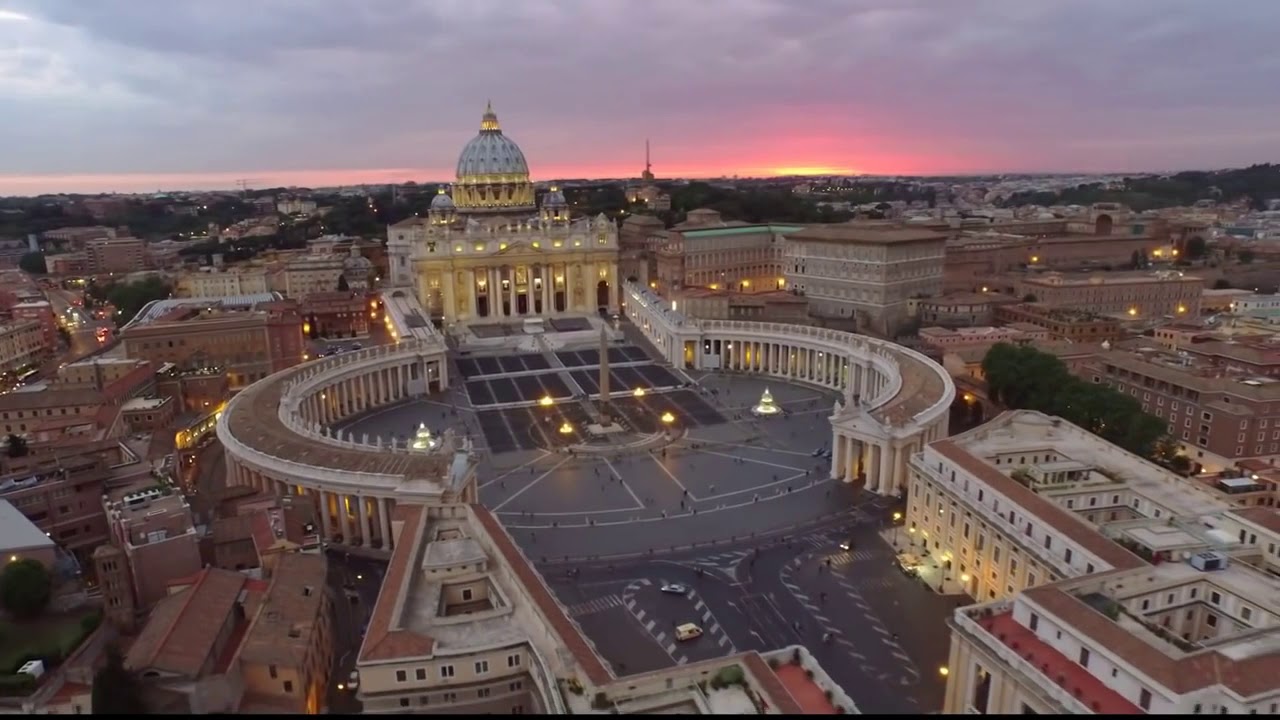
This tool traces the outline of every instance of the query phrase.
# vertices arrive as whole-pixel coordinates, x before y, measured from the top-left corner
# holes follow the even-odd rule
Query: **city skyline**
[[[640,7],[613,3],[400,3],[393,10],[335,1],[325,15],[306,14],[309,4],[219,5],[219,13],[190,2],[99,4],[0,0],[0,90],[9,102],[6,161],[0,164],[0,194],[233,188],[242,179],[252,186],[325,186],[450,179],[459,149],[474,133],[487,99],[525,152],[535,179],[633,177],[643,169],[645,138],[653,140],[655,172],[662,178],[823,174],[918,175],[1047,172],[1152,172],[1244,166],[1280,158],[1280,132],[1269,125],[1280,101],[1260,91],[1280,57],[1265,32],[1280,20],[1280,9],[1268,3],[1237,3],[1229,17],[1190,2],[963,2],[704,2],[691,7],[660,1]]]

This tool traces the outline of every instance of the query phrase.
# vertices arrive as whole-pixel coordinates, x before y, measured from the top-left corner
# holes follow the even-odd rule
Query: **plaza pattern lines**
[[[865,634],[863,639],[868,642],[880,642],[888,647],[891,655],[901,662],[897,669],[905,674],[896,674],[888,669],[876,667],[859,648],[859,646],[833,625],[832,620],[824,614],[826,610],[813,601],[794,581],[793,572],[804,563],[811,551],[802,554],[784,566],[781,575],[781,582],[787,589],[810,613],[813,618],[820,624],[823,631],[831,633],[834,642],[844,647],[857,662],[862,673],[869,677],[874,677],[883,683],[893,682],[895,677],[898,685],[906,687],[920,682],[920,676],[911,660],[869,606],[854,585],[842,578],[837,581],[847,598],[860,612],[870,632]],[[822,539],[810,536],[804,540],[816,549]],[[839,603],[829,603],[828,607],[840,607]]]
[[[678,666],[688,663],[688,656],[681,652],[680,642],[674,636],[675,624],[653,616],[650,610],[640,607],[635,597],[639,589],[653,587],[653,582],[645,577],[628,584],[622,594],[623,603],[640,625]],[[712,642],[720,657],[736,654],[737,649],[715,618],[712,612],[698,596],[696,590],[690,588],[683,597],[694,602],[694,608],[699,617],[685,619],[680,622],[695,622],[703,629],[703,636],[689,642]],[[658,587],[668,584],[666,580],[658,580]]]

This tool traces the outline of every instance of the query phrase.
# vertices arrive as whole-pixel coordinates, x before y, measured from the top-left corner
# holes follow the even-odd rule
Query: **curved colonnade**
[[[249,486],[285,497],[305,497],[315,504],[323,537],[349,545],[390,549],[392,511],[398,502],[441,504],[475,501],[474,474],[476,459],[467,441],[446,431],[433,449],[412,449],[409,441],[334,433],[328,428],[346,418],[448,387],[448,370],[444,340],[435,336],[424,339],[413,339],[316,360],[276,373],[245,388],[229,402],[218,422],[217,433],[225,452],[228,483]]]
[[[864,481],[868,489],[886,496],[905,488],[906,462],[927,443],[947,437],[950,406],[955,396],[955,386],[947,370],[917,351],[887,341],[847,332],[810,326],[757,322],[689,319],[678,311],[677,303],[658,296],[646,288],[630,283],[626,284],[626,315],[672,366],[690,370],[725,370],[766,375],[842,392],[830,417],[833,432],[831,477],[845,482]]]
[[[432,449],[414,449],[405,441],[335,433],[329,428],[345,419],[383,406],[446,389],[449,381],[445,342],[437,333],[426,332],[400,342],[316,360],[276,373],[245,388],[228,403],[216,429],[225,451],[228,482],[315,503],[324,539],[389,550],[393,507],[400,502],[439,504],[477,501],[474,477],[477,459],[468,442],[447,431]],[[679,368],[757,373],[843,392],[832,413],[832,479],[863,480],[872,491],[888,495],[905,485],[906,460],[926,443],[947,436],[948,411],[956,389],[944,369],[921,354],[892,343],[850,333],[815,327],[752,322],[691,320],[678,313],[671,302],[629,283],[626,287],[626,312],[634,324],[672,365]]]

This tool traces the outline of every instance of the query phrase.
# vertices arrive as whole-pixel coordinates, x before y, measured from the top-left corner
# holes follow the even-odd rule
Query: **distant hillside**
[[[1084,205],[1100,202],[1117,202],[1138,210],[1190,205],[1199,200],[1210,199],[1220,202],[1231,202],[1246,198],[1253,209],[1263,209],[1267,200],[1280,198],[1280,165],[1260,164],[1241,169],[1214,171],[1187,171],[1168,176],[1156,176],[1125,178],[1123,188],[1109,189],[1102,183],[1084,184],[1058,192],[1040,192],[1030,191],[1017,193],[1003,202],[1003,206],[1071,204]]]

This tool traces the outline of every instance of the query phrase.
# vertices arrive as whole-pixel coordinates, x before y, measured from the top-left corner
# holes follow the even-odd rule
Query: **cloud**
[[[507,130],[525,149],[535,173],[585,171],[620,174],[638,170],[643,139],[651,136],[665,173],[812,165],[860,168],[875,172],[1165,168],[1232,165],[1278,159],[1271,126],[1280,98],[1271,91],[1280,56],[1270,31],[1280,25],[1280,2],[1237,0],[1228,14],[1190,0],[953,0],[943,3],[920,0],[646,0],[443,0],[398,2],[271,0],[0,0],[0,90],[12,144],[0,162],[0,175],[60,173],[266,173],[330,169],[416,168],[435,177],[447,176],[459,148],[474,131],[485,99],[492,98]]]

